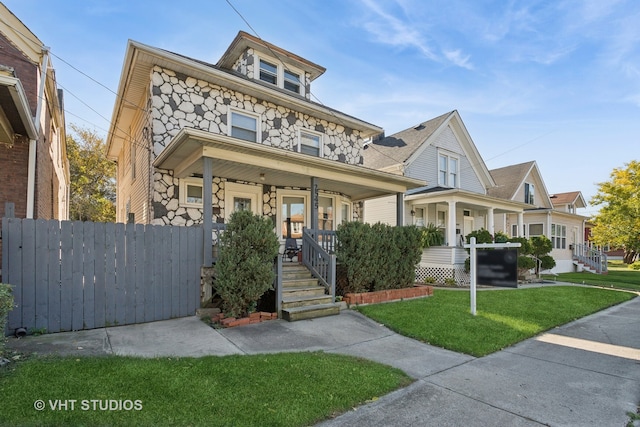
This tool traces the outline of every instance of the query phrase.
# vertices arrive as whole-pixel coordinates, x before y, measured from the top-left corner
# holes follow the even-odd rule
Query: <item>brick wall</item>
[[[20,80],[26,94],[32,115],[35,117],[37,102],[37,94],[38,66],[25,57],[20,50],[10,43],[2,33],[0,33],[0,64],[14,68],[16,77]]]
[[[28,161],[29,142],[27,138],[23,138],[12,144],[5,141],[0,141],[0,181],[3,183],[0,186],[0,217],[4,217],[5,205],[6,201],[15,203],[15,217],[22,218],[26,217],[27,183]]]

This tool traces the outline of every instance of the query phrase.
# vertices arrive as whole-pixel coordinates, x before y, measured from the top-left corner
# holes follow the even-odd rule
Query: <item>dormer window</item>
[[[286,70],[284,72],[284,89],[291,91],[295,93],[300,93],[300,75]]]
[[[261,59],[260,62],[260,80],[273,84],[277,86],[278,84],[278,67],[275,65]]]
[[[260,80],[300,95],[301,85],[301,76],[303,75],[296,70],[292,70],[288,65],[284,65],[278,61],[266,60],[259,57],[258,61],[260,69],[259,70],[259,78]]]

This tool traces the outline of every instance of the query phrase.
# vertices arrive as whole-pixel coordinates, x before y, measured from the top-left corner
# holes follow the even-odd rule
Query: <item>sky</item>
[[[631,160],[640,160],[640,2],[636,0],[278,0],[182,0],[2,0],[5,5],[50,49],[59,87],[65,91],[66,123],[87,127],[106,139],[128,39],[216,64],[240,29],[323,66],[328,70],[311,84],[314,100],[383,128],[388,136],[453,110],[458,110],[471,137],[489,169],[536,160],[549,194],[581,190],[587,204],[596,193],[600,182],[608,181],[614,168],[623,168]],[[597,213],[597,205],[578,211],[587,216]]]

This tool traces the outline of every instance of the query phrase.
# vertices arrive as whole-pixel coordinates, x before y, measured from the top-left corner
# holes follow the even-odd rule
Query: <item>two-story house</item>
[[[67,219],[69,202],[69,169],[66,153],[65,117],[62,101],[62,91],[58,89],[49,50],[4,4],[0,3],[0,180],[0,218],[6,214],[21,218]],[[11,202],[13,212],[5,212],[6,204]]]
[[[132,41],[128,44],[108,139],[108,156],[117,162],[117,220],[148,224],[186,225],[224,223],[235,210],[250,210],[271,219],[276,233],[283,242],[287,236],[287,223],[291,222],[291,237],[298,237],[301,228],[333,230],[342,222],[359,218],[361,200],[390,194],[399,197],[409,189],[423,185],[423,181],[363,167],[363,142],[382,131],[379,127],[311,100],[311,83],[326,71],[323,67],[274,45],[240,31],[216,65]]]
[[[485,228],[493,234],[495,230],[494,216],[512,214],[521,224],[526,203],[492,196],[488,190],[497,186],[471,138],[458,112],[452,111],[390,136],[376,138],[366,145],[364,152],[365,166],[424,180],[427,185],[407,192],[404,198],[404,222],[424,226],[434,223],[444,234],[444,245],[426,249],[416,273],[419,281],[431,276],[440,283],[452,277],[459,284],[469,280],[464,265],[467,254],[463,247],[465,236],[475,230]],[[364,202],[363,218],[367,222],[374,223],[378,221],[393,225],[397,224],[394,213],[394,200],[391,196]]]
[[[495,181],[497,186],[489,190],[489,194],[495,197],[513,201],[524,202],[527,206],[523,212],[523,219],[518,219],[512,214],[505,213],[495,216],[496,230],[502,231],[511,236],[521,236],[530,237],[544,235],[551,240],[553,248],[550,254],[556,262],[556,267],[551,271],[558,273],[576,271],[576,261],[574,257],[585,243],[585,229],[588,218],[577,213],[577,209],[586,207],[586,203],[580,191],[566,193],[550,194],[547,189],[536,162],[531,161],[496,169],[490,171]]]

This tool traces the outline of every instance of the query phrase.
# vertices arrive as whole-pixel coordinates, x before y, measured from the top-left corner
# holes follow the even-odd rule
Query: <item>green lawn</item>
[[[512,290],[487,290],[477,292],[477,316],[470,315],[470,293],[466,291],[437,289],[432,297],[392,303],[363,306],[356,308],[362,313],[401,334],[437,346],[479,357],[494,352],[557,326],[633,298],[634,294],[624,292],[585,287],[561,286]]]
[[[220,357],[143,359],[126,357],[71,358],[35,357],[0,369],[0,425],[114,425],[267,426],[297,426],[310,425],[372,399],[409,384],[412,380],[399,370],[365,360],[340,355],[320,353],[284,353],[280,354]],[[66,410],[50,409],[56,400],[67,400]],[[34,408],[38,399],[44,401],[45,409],[39,411]],[[70,400],[76,400],[72,411]],[[101,403],[106,410],[100,410]]]
[[[608,264],[608,274],[602,275],[587,272],[575,273],[562,273],[557,276],[549,276],[543,275],[544,278],[557,281],[564,282],[584,284],[620,289],[640,291],[640,271],[630,269],[620,261],[610,261]]]

